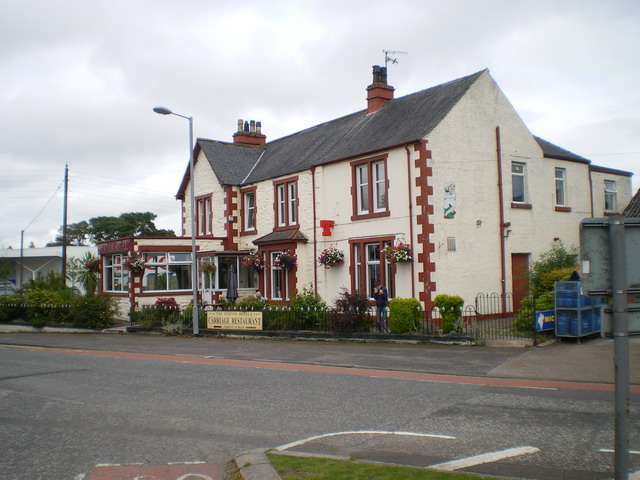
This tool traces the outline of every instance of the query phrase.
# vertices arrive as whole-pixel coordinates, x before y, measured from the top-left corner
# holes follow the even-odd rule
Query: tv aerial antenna
[[[409,53],[405,51],[386,50],[382,50],[385,55],[385,68],[387,68],[389,62],[390,63],[394,64],[398,63],[398,59],[393,57],[390,57],[390,55],[407,54]]]

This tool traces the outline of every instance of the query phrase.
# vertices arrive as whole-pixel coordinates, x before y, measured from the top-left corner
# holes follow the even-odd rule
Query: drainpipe
[[[590,185],[590,198],[591,218],[595,217],[594,216],[594,208],[593,187],[593,182],[591,169],[591,165],[588,165],[589,187]]]
[[[316,166],[311,167],[312,183],[312,193],[313,215],[313,231],[314,253],[313,261],[314,269],[314,293],[317,294],[318,293],[317,284],[317,272],[318,268],[315,263],[317,256],[317,224],[316,201],[315,176]]]
[[[497,166],[498,184],[499,206],[499,229],[500,251],[501,273],[501,283],[502,313],[506,313],[506,260],[504,230],[505,225],[504,210],[503,188],[502,167],[501,142],[500,133],[500,128],[498,125],[495,130],[496,132],[496,154]]]
[[[407,162],[407,189],[408,193],[409,227],[409,232],[410,240],[411,244],[415,246],[413,235],[413,214],[412,191],[411,177],[410,156],[410,151],[407,144],[405,146]],[[411,270],[411,294],[412,298],[415,298],[415,268],[414,266],[415,262],[411,262],[410,266]]]

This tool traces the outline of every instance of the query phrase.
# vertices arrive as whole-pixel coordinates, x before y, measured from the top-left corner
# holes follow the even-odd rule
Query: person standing
[[[383,284],[381,284],[375,287],[374,286],[373,297],[376,302],[376,328],[377,332],[388,332],[387,321],[388,292],[386,288]]]

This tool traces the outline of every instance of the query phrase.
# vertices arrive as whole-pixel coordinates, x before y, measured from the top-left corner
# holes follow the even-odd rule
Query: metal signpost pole
[[[629,391],[630,376],[629,367],[629,333],[627,311],[627,282],[625,240],[625,228],[624,217],[617,216],[610,219],[609,228],[609,233],[611,260],[611,290],[612,294],[615,378],[615,455],[614,476],[615,480],[628,480],[629,464],[629,404],[630,400]]]

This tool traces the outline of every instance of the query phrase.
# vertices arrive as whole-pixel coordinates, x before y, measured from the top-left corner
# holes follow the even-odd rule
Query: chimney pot
[[[250,146],[256,146],[266,144],[266,137],[261,130],[261,122],[253,120],[247,121],[240,119],[238,121],[238,131],[233,134],[233,143],[236,144]]]
[[[394,87],[387,85],[387,71],[386,67],[382,67],[375,65],[373,68],[373,83],[367,87],[367,107],[368,113],[373,113],[394,97]]]

